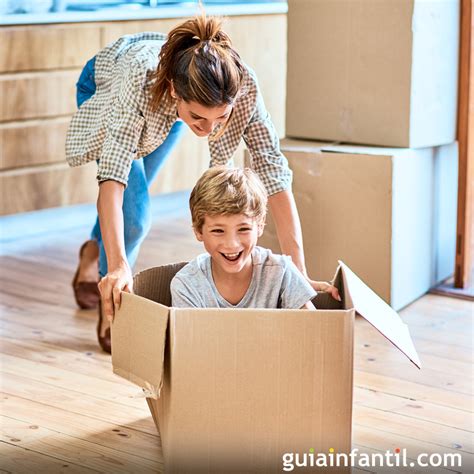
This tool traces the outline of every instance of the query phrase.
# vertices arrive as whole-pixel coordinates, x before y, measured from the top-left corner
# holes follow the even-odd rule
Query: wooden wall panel
[[[0,202],[0,215],[37,210],[45,208],[69,205],[96,201],[98,189],[96,178],[96,164],[92,163],[76,168],[71,168],[65,163],[45,166],[0,172],[0,188],[2,192],[2,198]]]
[[[0,171],[0,187],[2,191],[2,197],[0,207],[0,215],[29,211],[46,208],[82,203],[92,203],[96,201],[98,188],[96,178],[96,164],[92,163],[71,169],[64,161],[56,164]],[[191,189],[201,175],[208,167],[210,158],[208,148],[207,140],[198,138],[189,131],[162,169],[150,190],[151,195],[162,193],[172,192]],[[240,166],[243,162],[243,148],[241,147],[235,157],[235,164]]]
[[[0,27],[0,72],[31,71],[50,69],[58,69],[74,67],[80,67],[100,49],[102,44],[101,33],[101,27],[97,24],[69,24],[65,25],[42,25],[38,27],[24,26]]]
[[[70,170],[64,160],[65,137],[71,114],[76,111],[75,86],[84,62],[107,44],[126,34],[148,31],[168,32],[184,18],[137,21],[58,25],[31,25],[23,27],[0,27],[0,74],[0,121],[0,183],[3,193],[0,214],[7,214],[83,202],[95,202],[97,191],[95,164]],[[224,27],[231,37],[243,60],[256,71],[267,108],[272,117],[280,136],[284,136],[284,122],[286,75],[286,15],[252,15],[226,18]],[[209,164],[208,140],[197,138],[189,129],[181,144],[161,171],[151,190],[152,194],[190,189]],[[238,166],[243,165],[243,148],[241,143],[233,162]]]
[[[70,116],[58,118],[20,122],[12,122],[0,124],[0,148],[1,152],[0,161],[0,169],[5,169],[59,162],[64,162],[65,158],[65,140],[68,126],[70,121]]]
[[[0,103],[0,122],[24,119],[52,117],[60,115],[72,114],[76,109],[75,95],[76,93],[75,86],[81,70],[68,70],[64,71],[12,74],[0,75],[0,95],[2,99]]]

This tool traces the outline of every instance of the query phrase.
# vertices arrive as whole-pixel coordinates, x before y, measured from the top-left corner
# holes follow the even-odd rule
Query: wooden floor
[[[1,371],[1,416],[0,471],[18,473],[58,472],[77,473],[95,472],[134,473],[162,472],[163,467],[160,441],[145,402],[137,388],[112,374],[109,356],[99,351],[95,336],[96,312],[78,310],[74,304],[70,283],[76,264],[77,250],[88,233],[88,226],[76,224],[72,230],[60,229],[9,243],[0,258],[0,304],[2,328],[0,341]],[[429,294],[402,311],[401,316],[409,326],[423,363],[423,370],[417,370],[361,318],[356,322],[353,446],[367,453],[406,448],[410,460],[420,453],[461,453],[463,468],[393,468],[387,471],[364,467],[353,472],[473,472],[473,309],[471,302]],[[188,219],[182,214],[155,219],[152,231],[142,250],[136,270],[149,266],[191,258],[202,249],[192,236]]]

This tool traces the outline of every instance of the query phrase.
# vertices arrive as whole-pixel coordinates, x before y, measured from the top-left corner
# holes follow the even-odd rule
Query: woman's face
[[[216,127],[218,125],[226,122],[230,115],[232,110],[232,105],[223,105],[215,107],[207,107],[192,101],[188,102],[178,98],[177,101],[177,111],[178,115],[191,129],[198,137],[205,137],[211,134]]]

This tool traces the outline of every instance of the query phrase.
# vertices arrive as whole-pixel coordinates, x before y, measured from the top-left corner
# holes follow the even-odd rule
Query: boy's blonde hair
[[[205,215],[230,214],[228,215],[242,214],[255,219],[260,224],[264,223],[267,207],[267,193],[262,183],[256,174],[250,168],[231,168],[223,166],[215,166],[207,170],[199,179],[192,191],[189,202],[194,230],[201,232],[204,221]]]

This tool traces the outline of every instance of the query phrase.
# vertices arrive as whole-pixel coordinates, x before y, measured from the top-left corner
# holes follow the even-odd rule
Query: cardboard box
[[[312,448],[317,452],[327,453],[331,447],[337,452],[349,452],[351,448],[351,430],[354,314],[356,309],[418,367],[420,363],[407,328],[396,313],[341,262],[334,281],[344,298],[341,304],[326,294],[318,295],[314,302],[319,310],[231,309],[178,309],[170,307],[170,281],[183,264],[175,264],[146,270],[135,277],[134,286],[136,294],[123,293],[121,306],[112,325],[112,360],[114,372],[145,389],[150,409],[161,436],[166,472],[181,473],[200,472],[281,473],[284,453],[306,453]],[[348,469],[335,469],[330,472],[349,472]]]
[[[455,261],[457,199],[457,179],[458,151],[456,143],[439,147],[419,149],[394,149],[326,144],[293,140],[282,140],[282,149],[293,172],[293,189],[302,224],[307,269],[312,278],[319,280],[330,279],[338,258],[343,259],[370,287],[397,311],[427,292],[430,288],[453,274]],[[273,224],[269,215],[265,231],[258,244],[279,253],[280,249]]]
[[[426,0],[289,0],[288,21],[287,104],[286,136],[331,141],[414,148],[434,146],[454,142],[456,138],[460,7],[459,0],[430,1]]]

